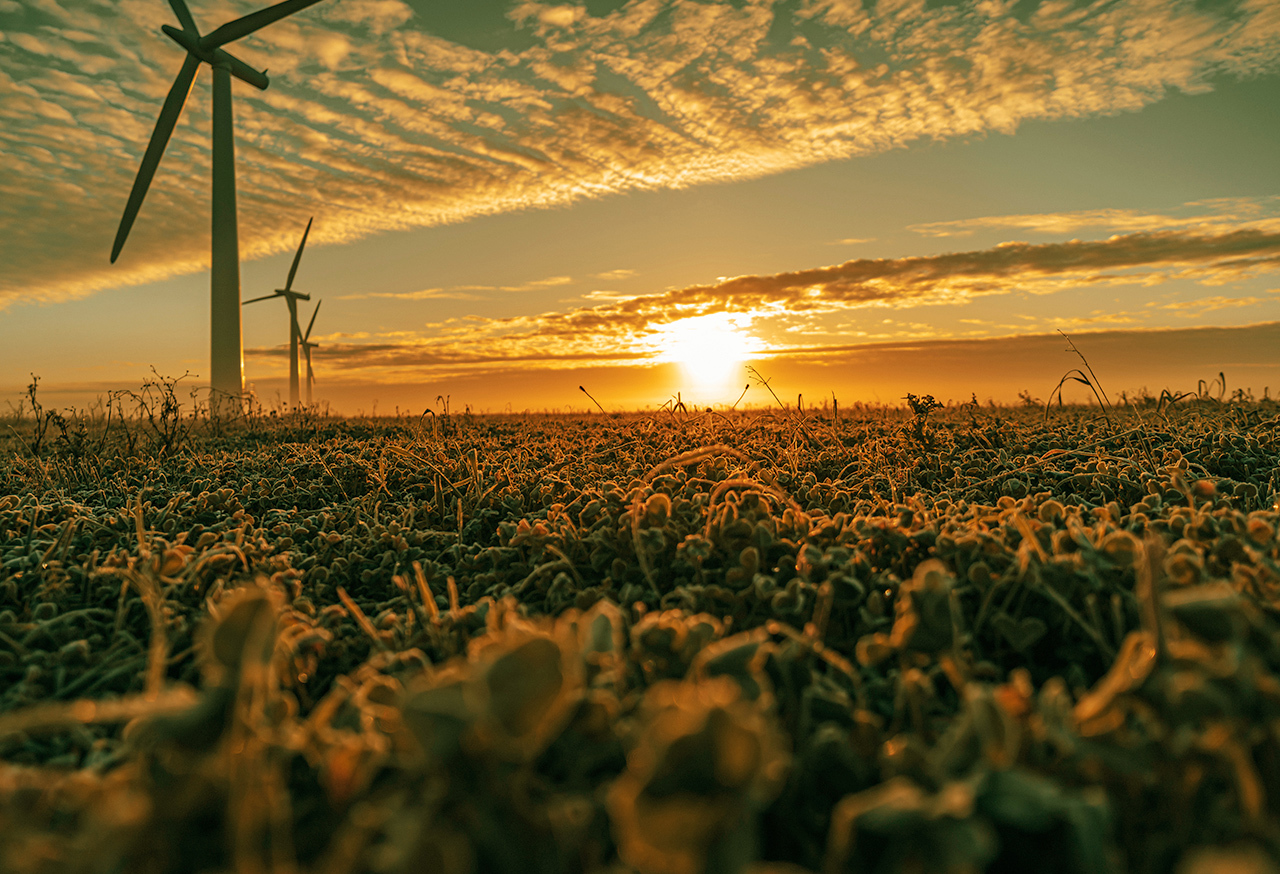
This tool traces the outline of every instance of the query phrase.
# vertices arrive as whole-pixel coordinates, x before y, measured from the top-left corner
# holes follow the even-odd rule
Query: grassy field
[[[256,414],[221,423],[180,411],[162,383],[129,414],[9,416],[0,444],[0,872],[661,872],[1276,871],[1280,858],[1280,574],[1276,403],[1195,398],[1112,408],[950,406],[909,395],[906,407],[574,416],[451,416],[366,420]]]

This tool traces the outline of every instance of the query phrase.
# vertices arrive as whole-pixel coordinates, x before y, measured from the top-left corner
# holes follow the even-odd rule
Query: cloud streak
[[[854,259],[840,264],[769,275],[743,276],[646,295],[606,298],[594,305],[509,319],[474,316],[439,323],[427,334],[384,337],[385,342],[335,344],[326,351],[340,366],[457,371],[478,366],[560,368],[583,363],[618,364],[660,360],[665,337],[687,320],[725,313],[773,329],[774,343],[742,330],[744,346],[756,355],[823,354],[848,348],[842,341],[826,345],[800,339],[859,337],[862,342],[910,335],[919,338],[940,336],[931,326],[908,323],[873,331],[831,327],[831,317],[888,308],[964,304],[978,297],[1019,293],[1044,294],[1085,286],[1147,288],[1179,279],[1210,286],[1280,269],[1280,229],[1265,223],[1207,232],[1175,230],[1115,235],[1103,240],[1039,243],[1013,242],[983,249],[894,259]],[[1140,325],[1154,308],[1181,317],[1274,303],[1274,298],[1213,295],[1199,299],[1069,316],[1053,323],[1006,326],[1011,331],[1108,325]],[[281,349],[247,351],[250,356],[281,355]],[[988,333],[992,324],[975,326],[974,333]]]
[[[343,300],[378,299],[413,300],[445,299],[468,300],[483,300],[481,293],[489,292],[520,293],[547,289],[568,285],[574,282],[573,277],[560,275],[548,277],[515,285],[498,286],[482,285],[464,285],[447,288],[432,288],[408,292],[376,292],[358,293],[339,296]]]
[[[762,276],[746,276],[631,298],[618,303],[578,309],[566,313],[493,321],[542,335],[567,336],[588,332],[640,332],[675,320],[717,312],[828,312],[862,307],[960,303],[977,296],[1014,292],[1046,293],[1083,285],[1153,285],[1175,278],[1192,278],[1208,285],[1250,273],[1275,270],[1280,264],[1280,229],[1245,227],[1221,233],[1165,231],[1119,235],[1103,240],[1036,244],[1012,242],[981,250],[891,259],[856,259],[837,265]]]
[[[1276,70],[1280,56],[1280,10],[1271,2],[1244,0],[1228,9],[1180,0],[1143,0],[1086,6],[1043,1],[1027,15],[1002,2],[930,6],[921,0],[865,6],[852,0],[710,4],[686,0],[635,0],[603,16],[574,5],[528,2],[516,5],[495,39],[506,47],[479,49],[432,34],[432,23],[398,0],[345,0],[313,7],[235,44],[236,53],[255,66],[271,66],[273,83],[266,93],[237,88],[236,115],[242,253],[248,259],[293,248],[295,227],[316,213],[315,243],[336,243],[387,230],[435,225],[516,209],[546,207],[619,192],[752,178],[825,161],[879,152],[918,140],[1013,130],[1026,120],[1071,118],[1134,110],[1160,99],[1167,89],[1205,90],[1210,75],[1246,76]],[[105,257],[144,144],[181,56],[157,31],[170,14],[157,0],[122,0],[114,4],[0,3],[0,146],[7,158],[0,180],[0,224],[11,230],[0,243],[0,307],[15,301],[51,301],[206,268],[208,259],[208,91],[201,75],[120,263],[112,268]],[[206,30],[258,4],[224,0],[193,10]]]
[[[929,237],[942,238],[968,236],[980,230],[1018,230],[1057,235],[1088,229],[1134,232],[1185,229],[1196,229],[1202,232],[1218,232],[1230,230],[1245,222],[1259,228],[1280,230],[1280,218],[1273,215],[1280,204],[1280,197],[1228,198],[1190,203],[1175,212],[1188,213],[1184,215],[1145,212],[1129,209],[1100,209],[1041,214],[1026,214],[978,217],[912,225],[908,229]],[[1202,207],[1212,207],[1211,211],[1204,212]]]

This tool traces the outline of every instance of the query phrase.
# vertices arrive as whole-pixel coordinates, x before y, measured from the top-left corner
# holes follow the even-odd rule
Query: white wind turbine
[[[243,305],[283,297],[287,303],[289,312],[290,346],[290,406],[295,409],[299,403],[299,359],[298,354],[300,333],[297,318],[297,300],[310,300],[309,295],[293,291],[292,286],[313,220],[313,217],[308,222],[288,275],[285,287],[277,290],[272,294],[245,301]]]
[[[116,261],[137,215],[201,64],[207,63],[213,68],[212,168],[211,349],[211,385],[215,395],[239,401],[243,386],[243,357],[240,316],[239,264],[231,90],[231,75],[263,90],[269,86],[268,77],[223,50],[222,46],[316,3],[320,0],[286,0],[232,21],[202,36],[184,0],[168,0],[182,28],[163,25],[161,30],[188,53],[164,102],[125,207],[112,250],[111,263]]]
[[[312,367],[311,349],[318,348],[319,344],[308,341],[317,314],[322,301],[318,301],[307,328],[301,339],[301,345],[305,355],[307,384],[306,402],[309,407],[313,402],[313,393],[314,373]],[[293,330],[297,330],[296,322]]]

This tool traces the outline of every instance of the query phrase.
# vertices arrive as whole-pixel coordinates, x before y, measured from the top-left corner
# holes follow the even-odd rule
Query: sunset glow
[[[0,874],[267,874],[792,874],[1062,870],[1065,874],[1280,873],[1280,0],[0,0]]]
[[[663,327],[658,343],[663,359],[679,364],[689,387],[696,392],[700,401],[722,401],[727,397],[732,400],[734,386],[740,391],[745,382],[744,363],[759,346],[758,340],[746,333],[751,321],[745,317],[720,313],[679,320]]]
[[[1280,334],[1280,166],[1273,158],[1280,131],[1280,22],[1274,4],[974,2],[623,2],[345,0],[317,3],[234,43],[246,65],[271,68],[268,90],[234,82],[241,299],[256,299],[282,287],[303,227],[315,220],[294,288],[323,306],[312,335],[316,398],[341,411],[430,406],[445,395],[482,409],[575,407],[580,383],[605,387],[603,405],[653,407],[679,392],[731,404],[751,361],[786,395],[898,402],[907,392],[1014,400],[1022,390],[1042,396],[1075,361],[1063,353],[1059,330],[1107,352],[1102,376],[1113,391],[1188,389],[1218,372],[1258,393],[1280,381],[1272,350]],[[130,0],[127,16],[79,0],[31,5],[0,1],[0,128],[4,133],[0,239],[1,399],[17,404],[31,372],[65,404],[83,404],[161,372],[209,384],[209,75],[201,73],[117,263],[109,262],[113,235],[177,61],[160,29],[174,18],[163,0]],[[277,310],[253,306],[242,311],[244,380],[266,404],[289,395],[290,335]],[[190,1],[201,28],[256,8],[251,0]],[[1220,344],[1198,343],[1195,331],[1228,331]],[[869,373],[854,363],[900,361]],[[744,405],[774,403],[752,389]],[[966,355],[936,367],[962,345]]]

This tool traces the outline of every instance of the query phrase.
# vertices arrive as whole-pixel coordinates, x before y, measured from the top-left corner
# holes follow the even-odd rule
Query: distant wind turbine
[[[322,301],[318,301],[305,333],[302,337],[301,344],[306,360],[306,371],[307,383],[306,402],[309,407],[313,402],[313,393],[314,373],[312,367],[311,349],[318,348],[319,345],[308,340]],[[298,326],[295,321],[295,332]]]
[[[268,77],[226,52],[220,47],[314,4],[320,0],[287,0],[231,21],[201,36],[184,0],[168,0],[183,29],[165,25],[160,29],[188,53],[163,105],[124,210],[111,253],[111,263],[117,260],[173,131],[201,63],[208,63],[213,70],[212,161],[211,353],[211,386],[215,394],[239,401],[243,386],[243,357],[240,314],[239,266],[231,80],[233,75],[259,89],[268,88]]]
[[[290,406],[296,408],[299,403],[299,360],[298,353],[300,332],[298,327],[297,312],[297,300],[310,300],[309,295],[293,291],[292,286],[313,220],[313,217],[308,222],[288,275],[285,287],[277,290],[272,294],[245,301],[243,305],[283,297],[287,303],[289,312],[290,348]]]

